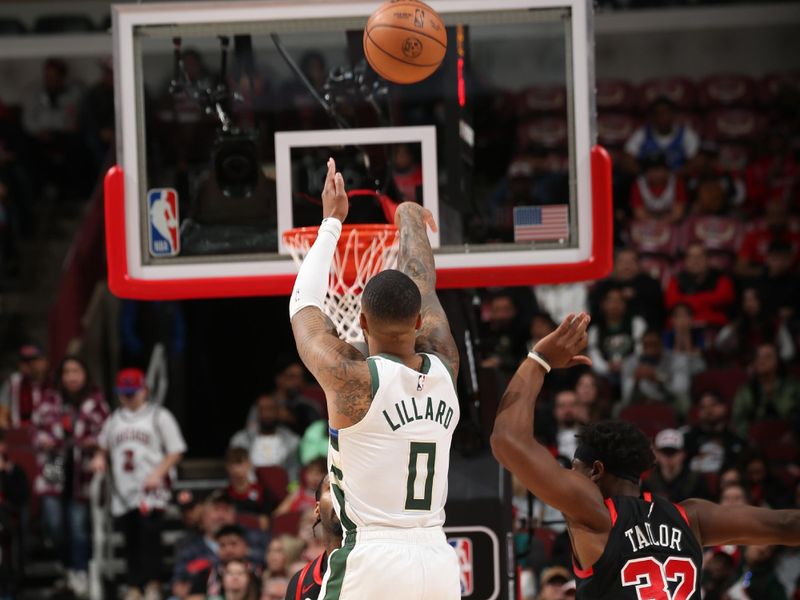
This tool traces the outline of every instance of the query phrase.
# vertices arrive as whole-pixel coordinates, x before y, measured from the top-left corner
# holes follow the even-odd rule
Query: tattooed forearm
[[[398,262],[398,269],[408,275],[418,286],[423,296],[434,292],[436,276],[433,253],[427,233],[422,211],[418,205],[401,205],[398,211],[402,210],[400,224],[400,236]]]

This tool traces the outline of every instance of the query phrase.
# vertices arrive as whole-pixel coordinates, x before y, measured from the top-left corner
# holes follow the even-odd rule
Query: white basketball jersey
[[[387,355],[373,356],[367,359],[372,380],[372,403],[365,417],[357,424],[338,430],[331,430],[328,459],[334,505],[345,530],[349,532],[361,527],[413,528],[442,526],[445,519],[444,505],[446,501],[451,440],[460,416],[458,400],[450,371],[436,355],[424,354],[422,367],[419,372],[404,365],[397,358]]]
[[[130,510],[139,509],[144,499],[150,509],[164,509],[171,495],[166,485],[146,497],[143,490],[146,477],[163,461],[167,453],[185,452],[186,446],[174,417],[167,409],[147,403],[135,412],[123,408],[117,409],[105,423],[99,439],[99,446],[108,451],[112,483],[112,496],[111,511],[114,516],[118,516]]]

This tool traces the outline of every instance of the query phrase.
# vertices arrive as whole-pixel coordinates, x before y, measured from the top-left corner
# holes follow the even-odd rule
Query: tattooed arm
[[[300,358],[325,391],[330,425],[337,429],[357,423],[364,417],[371,403],[371,386],[369,372],[364,356],[353,347],[339,338],[335,325],[320,309],[335,244],[333,237],[316,241],[302,266],[291,302],[301,302],[292,309],[291,323]],[[336,166],[332,158],[328,164],[328,172],[322,196],[324,216],[343,222],[347,216],[349,203],[342,175],[336,172]],[[325,225],[327,233],[320,232],[319,237],[332,236],[329,225]]]
[[[436,226],[430,211],[415,203],[407,202],[398,207],[395,218],[400,234],[398,269],[410,277],[419,287],[422,297],[422,325],[417,335],[416,350],[420,352],[433,353],[440,357],[445,364],[449,368],[454,380],[457,376],[459,365],[459,354],[445,313],[440,303],[435,289],[436,277],[434,258],[427,233],[427,225],[435,231]]]

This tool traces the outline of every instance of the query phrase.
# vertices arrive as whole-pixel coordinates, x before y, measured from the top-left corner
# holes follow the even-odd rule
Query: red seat
[[[734,367],[736,368],[709,369],[694,376],[692,382],[692,394],[693,398],[698,399],[704,392],[712,391],[718,394],[722,400],[730,406],[737,391],[747,380],[747,374],[742,368]]]
[[[728,108],[711,111],[706,120],[706,133],[709,137],[725,141],[742,142],[753,142],[766,130],[766,120],[763,115],[751,110],[745,109]]]
[[[311,385],[303,388],[300,393],[304,396],[314,401],[318,405],[322,418],[327,419],[328,414],[327,409],[327,404],[324,391],[319,385]]]
[[[746,75],[736,74],[717,74],[705,78],[698,84],[698,95],[699,105],[704,108],[731,107],[750,107],[754,105],[756,98],[756,86],[754,80]]]
[[[733,173],[743,172],[749,163],[750,157],[749,149],[746,145],[739,143],[721,143],[719,147],[718,163],[720,167],[726,171]]]
[[[731,217],[711,216],[693,216],[686,220],[681,229],[679,248],[681,252],[685,252],[689,245],[696,243],[700,243],[707,249],[710,262],[714,268],[726,270],[731,267],[742,238],[742,225],[738,220]]]
[[[660,403],[658,404],[636,404],[629,406],[622,410],[619,416],[622,420],[630,422],[636,425],[647,435],[652,438],[661,430],[676,427],[677,423],[675,410],[671,405]]]
[[[548,560],[548,561],[552,559],[554,545],[557,534],[554,530],[546,527],[536,527],[534,531],[534,537],[542,543],[543,549]]]
[[[636,109],[636,92],[634,86],[629,82],[622,80],[599,79],[596,83],[596,104],[599,111],[630,111]]]
[[[28,425],[6,430],[5,435],[5,441],[8,447],[23,447],[27,448],[33,446],[34,427]]]
[[[655,254],[670,257],[675,254],[677,239],[677,232],[675,227],[664,221],[652,220],[633,221],[630,226],[630,234],[632,243],[635,249],[640,253]]]
[[[767,75],[758,81],[758,92],[760,104],[765,107],[771,107],[779,97],[787,92],[796,94],[800,92],[800,70],[795,72],[775,73]]]
[[[676,120],[678,124],[690,127],[692,129],[702,137],[706,128],[705,119],[699,114],[692,111],[678,111],[676,115]]]
[[[550,149],[563,149],[567,147],[568,133],[568,128],[566,119],[558,117],[544,117],[525,122],[518,128],[518,139],[521,147],[525,148],[535,145]]]
[[[695,84],[689,78],[673,77],[675,78],[652,79],[646,81],[639,87],[639,94],[641,107],[644,111],[649,108],[653,101],[660,97],[666,97],[676,105],[679,109],[690,110],[695,107],[696,95]]]
[[[238,525],[246,529],[259,530],[261,526],[259,516],[254,514],[244,513],[237,513],[236,520]]]
[[[764,419],[751,424],[748,431],[748,438],[754,446],[758,447],[768,461],[780,463],[794,463],[798,456],[798,448],[791,424],[783,419]]]
[[[294,536],[298,535],[300,523],[303,513],[301,512],[292,512],[273,517],[270,530],[273,538],[285,534]]]
[[[256,479],[270,494],[278,505],[287,495],[287,488],[289,480],[286,470],[279,466],[271,466],[267,467],[257,467],[255,470]]]
[[[629,115],[621,113],[599,113],[597,121],[598,142],[602,145],[609,148],[622,147],[638,127],[639,123],[637,119]]]
[[[565,113],[567,95],[565,86],[557,86],[532,86],[521,91],[518,98],[518,114],[521,116],[535,115],[539,113]]]

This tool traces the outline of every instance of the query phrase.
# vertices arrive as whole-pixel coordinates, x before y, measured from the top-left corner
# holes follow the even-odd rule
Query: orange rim
[[[345,247],[351,243],[351,233],[358,232],[358,248],[368,247],[374,239],[381,238],[382,234],[387,234],[382,242],[384,247],[391,247],[394,243],[396,237],[390,234],[397,234],[397,226],[389,224],[351,224],[342,226],[342,233],[338,243],[338,247]],[[296,242],[301,242],[310,246],[317,238],[319,226],[293,228],[281,234],[285,245],[296,248],[301,245]]]

